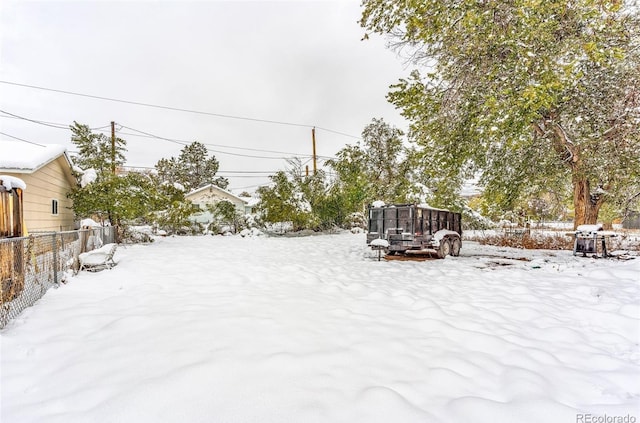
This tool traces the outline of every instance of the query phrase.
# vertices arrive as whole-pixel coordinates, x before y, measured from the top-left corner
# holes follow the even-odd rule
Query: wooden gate
[[[0,296],[3,303],[9,301],[15,298],[21,293],[24,288],[23,242],[0,242]],[[22,189],[18,188],[6,189],[0,179],[0,239],[23,237],[23,200]]]

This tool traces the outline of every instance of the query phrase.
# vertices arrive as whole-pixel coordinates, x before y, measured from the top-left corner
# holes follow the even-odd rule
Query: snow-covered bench
[[[117,244],[113,243],[108,243],[97,249],[88,252],[82,253],[79,256],[80,270],[96,271],[98,270],[109,269],[117,264],[113,258],[117,248]]]

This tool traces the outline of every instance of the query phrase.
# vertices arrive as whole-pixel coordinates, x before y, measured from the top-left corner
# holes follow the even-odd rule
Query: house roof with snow
[[[208,190],[218,191],[226,195],[246,204],[248,203],[247,199],[238,196],[232,193],[213,184],[210,184],[197,189],[190,192],[185,195],[187,198]]]
[[[0,140],[0,173],[22,173],[29,174],[34,172],[63,155],[70,168],[73,166],[64,146],[56,144],[39,145],[22,142]]]

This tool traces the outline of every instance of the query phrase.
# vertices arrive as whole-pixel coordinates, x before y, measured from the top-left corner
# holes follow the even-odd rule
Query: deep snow
[[[157,243],[120,248],[116,255],[117,267],[97,273],[82,272],[58,290],[53,290],[1,332],[1,422],[576,422],[579,415],[632,417],[640,421],[640,259],[623,261],[574,257],[567,251],[521,251],[464,243],[460,257],[422,261],[377,261],[377,255],[366,248],[364,235],[343,234],[297,238],[187,237],[158,239]]]

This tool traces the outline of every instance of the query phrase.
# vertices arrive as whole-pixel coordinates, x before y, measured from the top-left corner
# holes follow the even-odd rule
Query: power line
[[[41,144],[26,140],[3,132],[0,132],[0,134],[17,140],[27,143],[43,147],[46,147],[46,145]]]
[[[266,171],[251,171],[231,170],[218,170],[217,174],[221,173],[242,174],[264,174],[269,175],[278,172],[278,170]],[[127,169],[134,169],[132,170],[141,169],[147,169],[152,170],[157,168],[150,166],[143,166],[125,165],[124,168]]]
[[[1,117],[18,119],[58,129],[71,130],[68,125],[52,122],[48,122],[29,118],[5,111],[0,109],[0,112],[6,115]],[[263,178],[277,172],[275,171],[219,171],[218,173],[232,176],[235,178]],[[146,137],[163,140],[183,145],[191,144],[186,141],[163,137],[123,125],[119,125],[119,133],[122,134],[121,129],[124,128],[140,133],[138,134],[124,134],[128,135],[142,137]],[[255,151],[280,154],[290,154],[294,156],[311,157],[310,155],[283,152],[279,151],[220,145],[221,144],[202,143],[206,146],[212,146],[242,150]],[[288,159],[285,157],[271,157],[239,154],[216,150],[208,149],[214,152],[221,154],[225,154],[245,157],[265,159]],[[0,133],[8,137],[27,143],[44,147],[44,145],[33,142],[8,134]],[[89,128],[93,130],[100,130],[104,128],[108,128],[110,125],[97,128]],[[150,167],[133,166],[131,167],[139,168],[154,169]],[[319,156],[329,160],[331,157],[324,156]],[[310,160],[309,158],[305,163]]]
[[[181,145],[188,145],[192,142],[189,141],[163,137],[120,124],[120,128],[118,134],[151,138],[163,140]],[[71,130],[69,126],[65,124],[45,121],[33,119],[18,115],[2,110],[0,112],[9,116],[0,116],[0,117],[18,119],[58,129]],[[240,147],[209,143],[203,143],[203,145],[217,147],[241,150],[271,153],[278,154],[284,154],[295,157],[312,157],[308,154],[259,149],[244,147]],[[225,154],[251,158],[272,159],[286,159],[289,157],[272,157],[249,155],[245,155],[215,150],[210,150],[221,154]],[[105,126],[88,129],[110,134],[110,131],[102,130],[111,126],[106,124]],[[122,127],[140,133],[136,134],[121,132]],[[331,156],[317,156],[318,158],[333,159]]]
[[[356,139],[360,139],[360,137],[355,136],[338,131],[313,125],[273,120],[254,118],[241,116],[224,114],[174,107],[141,102],[87,94],[32,85],[24,84],[8,81],[0,80],[0,83],[11,85],[71,95],[96,99],[135,105],[160,109],[176,111],[217,117],[231,119],[289,126],[308,128],[313,128],[314,126],[318,129],[344,136]]]
[[[163,137],[152,134],[132,128],[127,126],[121,125],[124,128],[138,132],[145,135],[149,137],[163,140],[181,145],[187,145],[191,144],[191,142]],[[243,157],[266,159],[278,159],[276,160],[286,159],[286,157],[273,157],[250,155],[241,154],[209,149],[212,152]],[[234,148],[242,150],[263,151],[257,149],[245,148],[228,146],[224,146],[213,144],[203,143],[203,145],[208,146],[216,146],[226,148]],[[282,153],[285,154],[294,154],[292,153]],[[130,134],[136,136],[141,136],[139,135]]]
[[[39,120],[32,119],[21,116],[2,110],[0,112],[5,114],[9,116],[0,116],[0,117],[5,118],[9,118],[23,120],[42,125],[55,128],[57,129],[70,130],[69,125],[60,123],[50,122]],[[104,126],[95,128],[88,128],[91,130],[101,130],[110,126],[109,124]]]
[[[243,150],[249,151],[264,152],[278,154],[282,154],[298,156],[304,156],[305,154],[286,152],[253,148],[232,146],[218,144],[208,143],[203,143],[204,145],[209,146]],[[173,139],[162,137],[129,127],[128,126],[120,125],[124,128],[132,130],[140,133],[147,137],[161,139],[186,145],[190,144],[190,142],[183,140]],[[141,136],[143,135],[130,134],[122,133],[126,135]]]
[[[1,113],[11,116],[11,117],[27,121],[46,126],[51,127],[58,129],[68,129],[68,127],[63,127],[57,124],[47,123],[27,118],[2,110],[0,110]]]
[[[217,147],[241,150],[261,152],[277,154],[284,154],[293,157],[311,157],[310,154],[299,153],[270,150],[233,146],[203,142],[200,143],[209,147]],[[188,145],[192,143],[191,141],[164,137],[152,134],[126,126],[120,124],[120,127],[141,133],[139,134],[133,134],[131,133],[118,131],[119,134],[124,135],[146,138],[151,138],[163,140],[181,145]],[[247,155],[240,155],[246,157],[272,159],[286,159],[289,157],[271,157]],[[218,150],[209,149],[210,151],[225,154],[234,154],[227,152],[222,152]],[[333,157],[327,156],[317,156],[318,158],[327,159],[334,159]]]

